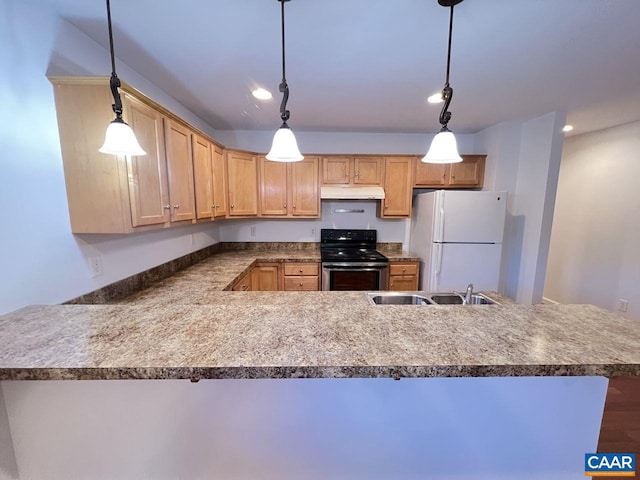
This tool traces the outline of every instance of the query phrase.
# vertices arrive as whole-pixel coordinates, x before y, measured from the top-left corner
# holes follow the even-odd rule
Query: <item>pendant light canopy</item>
[[[122,118],[123,107],[120,95],[118,90],[121,85],[116,73],[110,7],[110,0],[106,0],[110,49],[112,69],[112,73],[110,79],[110,86],[114,101],[112,108],[117,117],[109,124],[106,132],[104,145],[98,150],[102,153],[120,155],[146,155],[146,152],[142,149],[137,140],[133,131],[129,126]]]
[[[284,9],[284,3],[290,0],[278,0],[281,4],[281,20],[282,42],[282,80],[279,86],[279,91],[284,95],[280,107],[280,115],[283,123],[275,133],[271,149],[266,156],[267,160],[282,162],[294,162],[302,160],[304,158],[300,152],[294,135],[287,123],[291,114],[286,108],[289,95],[289,88],[286,80],[285,57],[285,32]]]
[[[440,114],[439,120],[442,127],[439,133],[435,136],[427,153],[421,161],[425,163],[435,163],[444,164],[461,162],[462,160],[458,152],[456,139],[452,132],[448,129],[448,123],[451,118],[451,114],[448,110],[453,94],[453,90],[450,86],[449,81],[453,16],[453,7],[464,0],[437,0],[441,6],[450,7],[449,35],[447,61],[446,74],[446,79],[442,94],[444,104]]]

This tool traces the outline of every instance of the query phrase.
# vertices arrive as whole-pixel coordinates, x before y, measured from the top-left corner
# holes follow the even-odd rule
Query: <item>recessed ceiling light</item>
[[[438,92],[428,97],[427,100],[430,103],[434,104],[441,103],[444,101],[442,97],[442,92]]]
[[[272,98],[272,93],[267,90],[263,88],[258,88],[252,91],[252,95],[256,98],[262,100],[268,100]]]
[[[568,124],[564,126],[562,130],[564,132],[569,132],[573,130],[575,128],[571,125]]]

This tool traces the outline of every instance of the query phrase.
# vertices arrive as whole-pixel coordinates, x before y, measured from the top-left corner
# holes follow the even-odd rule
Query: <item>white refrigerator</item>
[[[506,211],[507,191],[454,191],[440,190],[433,192],[418,194],[413,203],[409,250],[422,259],[420,280],[421,290],[436,292],[458,291],[463,293],[469,283],[474,283],[474,290],[498,290],[502,248]]]

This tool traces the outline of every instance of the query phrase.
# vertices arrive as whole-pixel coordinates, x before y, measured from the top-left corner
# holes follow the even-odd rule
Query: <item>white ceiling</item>
[[[640,0],[466,0],[455,8],[451,76],[453,91],[451,130],[470,134],[499,122],[531,118],[556,110],[566,110],[578,134],[640,119]],[[291,128],[300,131],[403,132],[437,132],[440,106],[426,103],[427,96],[440,90],[444,82],[449,9],[439,6],[436,0],[294,0],[286,3],[287,77],[290,88]],[[279,126],[280,38],[280,2],[272,0],[111,0],[116,56],[217,129],[274,130]],[[60,15],[103,46],[108,46],[105,2],[101,0],[46,0]],[[269,89],[275,97],[266,103],[253,99],[249,90],[257,85]],[[105,57],[105,75],[110,73],[109,59]]]

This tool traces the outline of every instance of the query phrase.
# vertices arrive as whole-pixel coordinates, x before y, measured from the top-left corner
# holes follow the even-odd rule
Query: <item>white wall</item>
[[[476,137],[476,148],[488,154],[484,189],[503,189],[509,191],[500,283],[500,291],[520,303],[528,304],[541,302],[555,196],[557,179],[563,139],[561,129],[564,124],[564,113],[552,113],[524,122],[513,122],[496,125],[479,133]]]
[[[262,219],[225,221],[220,227],[220,241],[269,242],[279,241],[320,242],[320,229],[325,228],[377,229],[379,242],[405,242],[407,219],[381,219],[376,217],[376,208],[380,201],[366,200],[353,201],[335,200],[323,200],[321,204],[322,210],[320,219],[296,220]],[[344,213],[336,213],[334,209],[345,209],[364,210],[364,212]],[[255,235],[251,235],[251,227],[255,227]]]
[[[13,480],[18,478],[18,474],[12,439],[10,430],[9,421],[6,409],[2,382],[0,382],[0,480]]]
[[[394,480],[398,479],[557,480],[583,477],[583,454],[596,449],[608,381],[605,377],[511,377],[379,379],[305,379],[203,380],[194,384],[187,380],[35,381],[4,382],[6,405],[13,433],[16,459],[22,479],[37,480],[89,479],[94,480],[259,479],[307,479]]]
[[[67,204],[52,87],[45,74],[108,75],[110,71],[109,53],[68,23],[57,18],[42,2],[15,0],[5,0],[0,3],[0,102],[3,111],[0,143],[2,174],[0,178],[0,204],[5,205],[5,218],[0,244],[2,271],[0,277],[0,314],[31,304],[44,304],[61,302],[193,251],[215,241],[217,227],[211,225],[126,236],[89,235],[73,236],[70,232]],[[213,133],[209,127],[148,81],[138,75],[125,65],[117,64],[120,77],[203,130]],[[103,255],[104,275],[91,279],[89,257],[96,254]],[[192,242],[190,232],[197,233]]]
[[[303,155],[307,153],[320,154],[407,154],[412,155],[425,154],[434,135],[426,134],[372,133],[344,132],[303,132],[295,131],[296,140]],[[215,138],[229,148],[235,148],[258,152],[267,152],[271,146],[275,129],[272,131],[230,131],[216,130]],[[484,153],[480,151],[475,151],[474,135],[462,135],[456,135],[460,152],[465,154]]]
[[[545,293],[545,297],[563,303],[590,303],[611,311],[616,311],[618,298],[629,301],[627,313],[616,312],[640,321],[640,195],[638,185],[640,174],[640,121],[607,130],[571,137],[566,140],[560,169],[557,201],[554,217]]]

